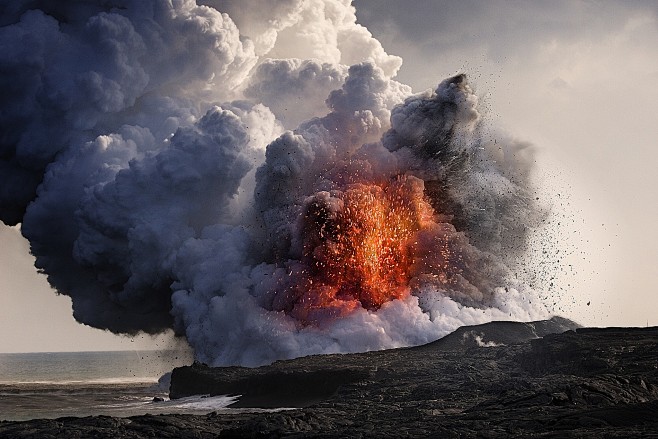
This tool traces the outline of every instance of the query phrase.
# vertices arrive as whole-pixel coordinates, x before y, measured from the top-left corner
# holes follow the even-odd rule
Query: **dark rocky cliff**
[[[555,316],[550,320],[526,323],[516,322],[495,322],[474,326],[462,327],[445,337],[427,345],[411,348],[352,354],[317,355],[276,362],[271,365],[257,368],[233,367],[214,368],[199,364],[177,368],[172,372],[170,394],[171,399],[200,394],[217,395],[242,395],[232,407],[303,407],[330,397],[340,388],[356,383],[386,379],[405,374],[413,376],[419,373],[431,373],[432,365],[444,352],[452,350],[465,351],[471,348],[501,346],[539,338],[548,334],[559,333],[580,327],[575,322]]]
[[[557,438],[658,437],[658,328],[577,328],[571,322],[557,319],[546,322],[524,323],[496,323],[461,329],[445,338],[424,346],[359,354],[316,356],[280,362],[261,368],[209,368],[200,364],[175,370],[172,381],[172,397],[196,392],[242,394],[238,406],[297,406],[302,408],[266,413],[215,413],[205,416],[176,415],[140,416],[124,419],[99,417],[0,423],[0,437],[15,438],[61,437],[138,438],[146,437],[181,438],[245,437],[264,438],[380,438],[421,437],[434,438],[483,437],[487,438],[528,437]]]

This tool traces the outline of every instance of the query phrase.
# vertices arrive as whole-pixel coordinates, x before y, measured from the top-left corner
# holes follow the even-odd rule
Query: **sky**
[[[658,181],[654,167],[658,160],[658,123],[658,59],[655,55],[658,39],[658,9],[651,2],[506,2],[374,1],[354,0],[357,18],[381,43],[387,53],[404,58],[396,80],[412,87],[415,93],[433,87],[444,78],[457,73],[466,73],[486,108],[488,120],[518,140],[531,143],[537,150],[536,180],[541,201],[552,208],[547,228],[535,236],[535,265],[547,260],[556,279],[549,292],[554,295],[556,312],[589,326],[631,326],[658,325],[658,299],[654,293],[654,266],[658,259],[658,230],[654,225],[658,215],[655,191]],[[72,319],[70,298],[55,294],[34,267],[26,241],[20,237],[18,228],[0,227],[0,332],[0,352],[133,349],[168,346],[172,335],[123,337],[79,324]],[[546,247],[562,250],[564,257],[543,257],[541,251]]]
[[[369,7],[370,2],[356,0],[358,18],[390,52],[403,55],[405,61],[397,78],[419,90],[432,86],[434,75],[441,77],[457,71],[467,72],[474,78],[479,92],[487,96],[490,114],[512,134],[533,143],[539,152],[539,175],[542,185],[553,198],[558,194],[566,201],[557,201],[553,210],[556,217],[565,218],[556,236],[562,245],[574,248],[576,273],[564,286],[573,297],[573,303],[566,297],[560,297],[567,315],[586,325],[658,325],[653,268],[658,260],[658,232],[654,225],[658,215],[656,200],[658,147],[658,59],[655,55],[658,33],[657,8],[653,2],[504,2],[451,2],[415,1],[410,8],[403,2],[389,2],[388,7]]]

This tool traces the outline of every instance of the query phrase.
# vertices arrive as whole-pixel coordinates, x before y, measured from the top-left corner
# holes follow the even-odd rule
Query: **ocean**
[[[144,414],[175,413],[205,414],[214,411],[225,409],[236,398],[223,396],[212,397],[198,396],[175,400],[168,399],[168,374],[173,367],[191,363],[190,358],[175,351],[114,351],[110,352],[31,353],[0,354],[0,420],[18,421],[39,418],[55,418],[67,416],[86,416],[95,415],[128,416]]]

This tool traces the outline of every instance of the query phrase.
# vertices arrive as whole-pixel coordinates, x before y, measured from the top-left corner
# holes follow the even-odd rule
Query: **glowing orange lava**
[[[320,192],[307,202],[302,228],[303,244],[302,270],[291,274],[294,279],[285,295],[287,306],[280,306],[302,322],[312,322],[321,320],[326,317],[343,315],[360,306],[372,310],[391,300],[404,297],[410,293],[409,283],[411,267],[414,261],[412,251],[417,233],[427,225],[433,222],[434,210],[424,198],[424,185],[421,179],[413,177],[399,177],[391,182],[374,184],[351,184],[344,191]]]

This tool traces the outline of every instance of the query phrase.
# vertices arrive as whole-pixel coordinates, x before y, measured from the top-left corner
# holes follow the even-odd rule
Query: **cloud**
[[[500,318],[529,319],[548,315],[527,286],[512,279],[513,262],[525,249],[528,232],[543,214],[530,196],[531,147],[484,125],[480,101],[463,74],[446,79],[434,89],[414,96],[410,87],[393,79],[401,64],[356,20],[355,9],[348,0],[279,1],[266,8],[263,2],[120,1],[75,3],[81,7],[26,1],[6,10],[0,34],[0,67],[9,73],[0,82],[9,104],[0,116],[2,186],[0,210],[6,223],[20,223],[40,269],[54,288],[72,298],[74,317],[82,323],[120,333],[158,332],[171,328],[186,338],[202,362],[253,365],[300,355],[378,349],[428,342],[462,325]]]
[[[310,115],[324,115],[328,110],[325,103],[326,97],[331,91],[340,88],[347,75],[347,68],[340,64],[322,63],[316,60],[305,60],[294,58],[288,59],[267,59],[262,62],[251,76],[249,83],[245,90],[245,96],[251,99],[258,100],[271,109],[278,119],[284,123],[286,128],[294,129]]]

